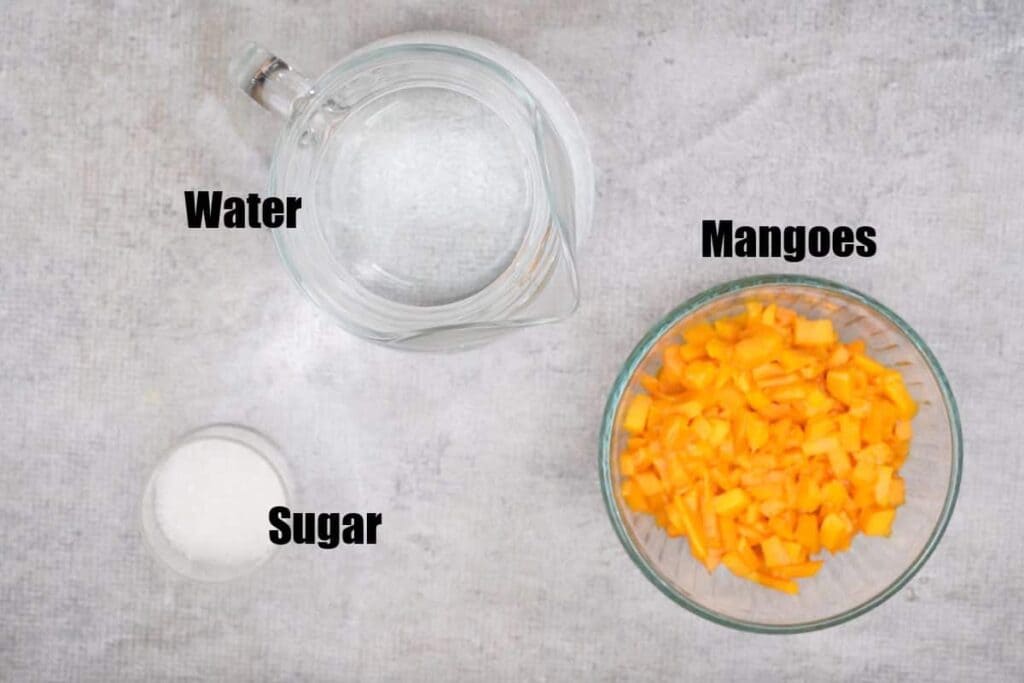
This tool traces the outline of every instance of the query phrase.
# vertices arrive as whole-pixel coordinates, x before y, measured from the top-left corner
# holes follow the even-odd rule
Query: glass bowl
[[[252,521],[266,522],[268,509],[261,506],[246,492],[279,488],[279,505],[290,505],[292,497],[291,477],[277,445],[268,438],[246,427],[230,424],[213,424],[192,431],[180,438],[161,458],[147,481],[141,502],[141,521],[143,537],[155,557],[180,575],[197,581],[219,582],[237,579],[250,573],[263,564],[279,549],[264,535],[265,547],[257,549],[255,543],[240,550],[232,545],[233,537],[240,533],[251,533],[255,526]],[[239,458],[254,469],[232,472],[231,476],[202,480],[196,478],[197,458],[202,454],[208,457],[212,453],[223,456],[228,455],[239,465]],[[210,519],[201,535],[196,529],[198,516]],[[233,501],[234,514],[223,515],[223,501]],[[161,501],[161,495],[171,495],[171,500]],[[182,457],[188,460],[187,466],[182,470]]]
[[[957,497],[962,465],[961,429],[956,404],[948,382],[934,355],[909,325],[882,304],[848,287],[821,279],[799,276],[762,276],[733,281],[707,291],[677,307],[647,333],[628,358],[616,380],[605,409],[600,436],[599,462],[602,490],[612,524],[626,550],[643,574],[668,597],[692,612],[719,624],[742,630],[772,633],[804,632],[836,625],[868,612],[896,593],[915,575],[935,549],[949,521]],[[640,392],[639,375],[658,371],[665,346],[680,343],[682,331],[692,324],[738,314],[748,299],[775,301],[809,317],[830,317],[843,341],[863,338],[871,355],[886,365],[898,368],[919,406],[910,453],[900,472],[906,482],[906,503],[898,509],[890,538],[857,535],[849,551],[828,557],[817,576],[801,581],[799,595],[785,595],[737,577],[723,567],[710,574],[692,555],[685,537],[669,538],[649,514],[632,512],[621,496],[620,454],[628,438],[621,425],[627,405]]]

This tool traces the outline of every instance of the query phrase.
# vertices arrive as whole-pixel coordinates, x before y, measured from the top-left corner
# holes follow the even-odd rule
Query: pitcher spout
[[[538,289],[525,306],[515,313],[515,322],[524,325],[533,325],[562,320],[572,315],[578,307],[580,300],[580,291],[573,249],[566,236],[561,230],[554,230],[552,238],[554,242],[547,273]]]

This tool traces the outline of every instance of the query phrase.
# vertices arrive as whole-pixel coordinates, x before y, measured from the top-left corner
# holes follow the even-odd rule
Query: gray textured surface
[[[935,9],[894,11],[868,3],[727,8],[725,3],[544,2],[531,5],[465,2],[150,3],[17,0],[0,6],[0,179],[3,189],[0,307],[0,680],[283,679],[570,679],[1020,680],[1024,559],[1019,509],[1024,477],[1020,447],[1022,179],[1024,175],[1024,13],[1013,2],[929,3]],[[726,278],[763,271],[795,271],[831,277],[871,293],[901,313],[929,342],[950,375],[964,418],[966,467],[960,502],[942,546],[912,584],[876,612],[826,632],[783,638],[739,634],[702,621],[664,599],[630,563],[611,531],[598,491],[594,445],[605,394],[622,360],[645,329],[672,305]],[[599,176],[596,223],[581,262],[584,304],[568,323],[521,332],[478,351],[449,356],[407,355],[368,345],[333,328],[291,286],[265,233],[188,232],[180,194],[186,187],[220,187],[237,193],[263,189],[276,121],[230,89],[224,72],[231,54],[245,39],[261,41],[313,75],[360,44],[401,30],[459,29],[501,41],[536,62],[565,91],[589,135]],[[141,545],[136,521],[138,496],[158,453],[184,430],[225,419],[255,426],[283,443],[307,508],[381,510],[385,520],[382,545],[366,550],[285,552],[251,579],[228,585],[193,585],[168,576]],[[703,261],[697,257],[699,219],[730,216],[740,220],[870,223],[880,228],[880,252],[874,259],[802,263]]]

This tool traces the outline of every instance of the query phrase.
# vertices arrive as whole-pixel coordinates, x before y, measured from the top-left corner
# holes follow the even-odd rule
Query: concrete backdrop
[[[0,7],[0,513],[0,679],[7,680],[907,680],[1020,680],[1024,674],[1021,399],[1024,124],[1024,10],[1014,2],[855,3],[625,2],[142,2],[9,0]],[[759,272],[805,272],[842,281],[887,302],[923,335],[947,370],[962,411],[966,453],[962,497],[942,545],[910,585],[878,610],[839,628],[793,637],[749,636],[707,623],[664,599],[631,564],[611,530],[599,493],[595,454],[599,419],[610,383],[639,336],[666,310],[714,283]],[[453,355],[409,355],[366,344],[338,330],[303,299],[280,265],[266,231],[188,231],[181,190],[202,186],[237,193],[263,190],[277,122],[234,90],[225,76],[228,59],[246,39],[260,41],[312,75],[370,40],[413,29],[455,29],[492,38],[530,58],[564,90],[590,138],[598,175],[595,225],[580,260],[583,304],[571,321],[517,333],[479,350]],[[380,546],[331,552],[291,548],[246,581],[199,586],[173,577],[150,557],[140,538],[136,510],[143,483],[160,452],[184,431],[214,421],[236,421],[262,430],[283,444],[305,509],[381,511],[385,519]],[[871,224],[880,230],[877,257],[786,262],[699,259],[699,221],[709,216],[758,221]]]

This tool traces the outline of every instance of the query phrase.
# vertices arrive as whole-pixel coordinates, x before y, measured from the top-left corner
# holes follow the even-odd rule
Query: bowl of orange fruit
[[[709,290],[677,307],[649,331],[625,362],[607,401],[600,437],[599,465],[603,494],[612,524],[626,551],[647,578],[668,597],[689,610],[716,623],[748,631],[782,633],[809,631],[843,623],[878,606],[910,581],[936,548],[953,512],[962,472],[962,440],[957,408],[949,383],[934,355],[905,321],[879,302],[844,285],[805,276],[773,275],[736,280]]]

